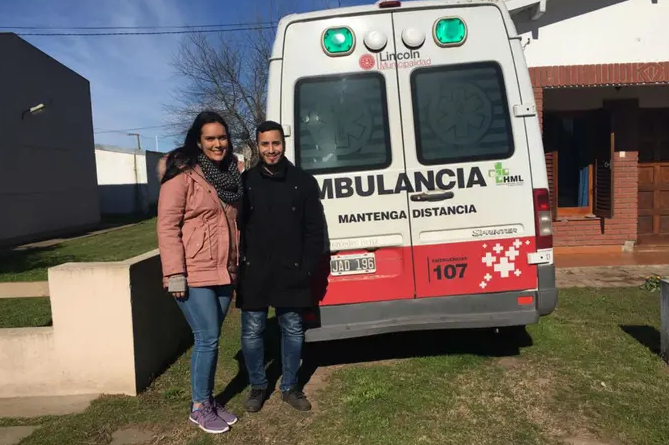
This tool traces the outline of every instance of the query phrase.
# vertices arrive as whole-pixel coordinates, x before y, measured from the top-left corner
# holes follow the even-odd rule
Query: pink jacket
[[[197,287],[232,284],[237,280],[239,233],[237,225],[237,215],[241,204],[228,205],[220,201],[214,187],[206,180],[200,167],[195,168],[178,175],[163,184],[160,189],[158,204],[157,233],[163,273],[163,285],[167,287],[168,276],[185,273],[189,286]],[[161,179],[165,169],[164,158],[159,162],[158,175]]]

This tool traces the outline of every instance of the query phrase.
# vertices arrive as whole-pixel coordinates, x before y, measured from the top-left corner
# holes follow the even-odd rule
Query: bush
[[[660,291],[662,278],[661,276],[654,275],[652,276],[647,276],[645,282],[639,287],[642,289],[652,292]]]

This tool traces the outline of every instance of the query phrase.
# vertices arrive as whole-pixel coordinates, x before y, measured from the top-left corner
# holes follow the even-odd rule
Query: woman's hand
[[[167,291],[171,293],[173,297],[178,298],[182,298],[186,296],[187,281],[185,275],[179,274],[168,277],[168,287]]]

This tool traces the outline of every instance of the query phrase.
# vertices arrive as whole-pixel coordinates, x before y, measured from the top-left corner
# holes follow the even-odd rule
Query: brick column
[[[543,109],[544,111],[543,105],[544,89],[541,87],[534,87],[533,89],[536,105],[536,109],[538,117],[540,127],[543,132]]]
[[[638,150],[624,152],[625,157],[620,157],[621,153],[617,153],[614,162],[614,217],[608,225],[606,233],[616,237],[615,238],[618,242],[632,241],[636,242],[637,238],[638,214]]]

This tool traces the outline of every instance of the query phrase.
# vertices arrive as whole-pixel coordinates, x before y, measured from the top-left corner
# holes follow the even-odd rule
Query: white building
[[[669,242],[669,43],[669,28],[665,25],[669,17],[669,1],[663,0],[507,0],[523,44],[535,91],[535,96],[542,121],[547,164],[555,216],[555,241],[557,246],[659,244]]]
[[[96,145],[95,154],[98,183],[98,191],[100,202],[100,210],[103,215],[146,214],[152,211],[157,203],[160,184],[156,172],[157,162],[165,153],[143,150],[123,148],[105,145]]]

